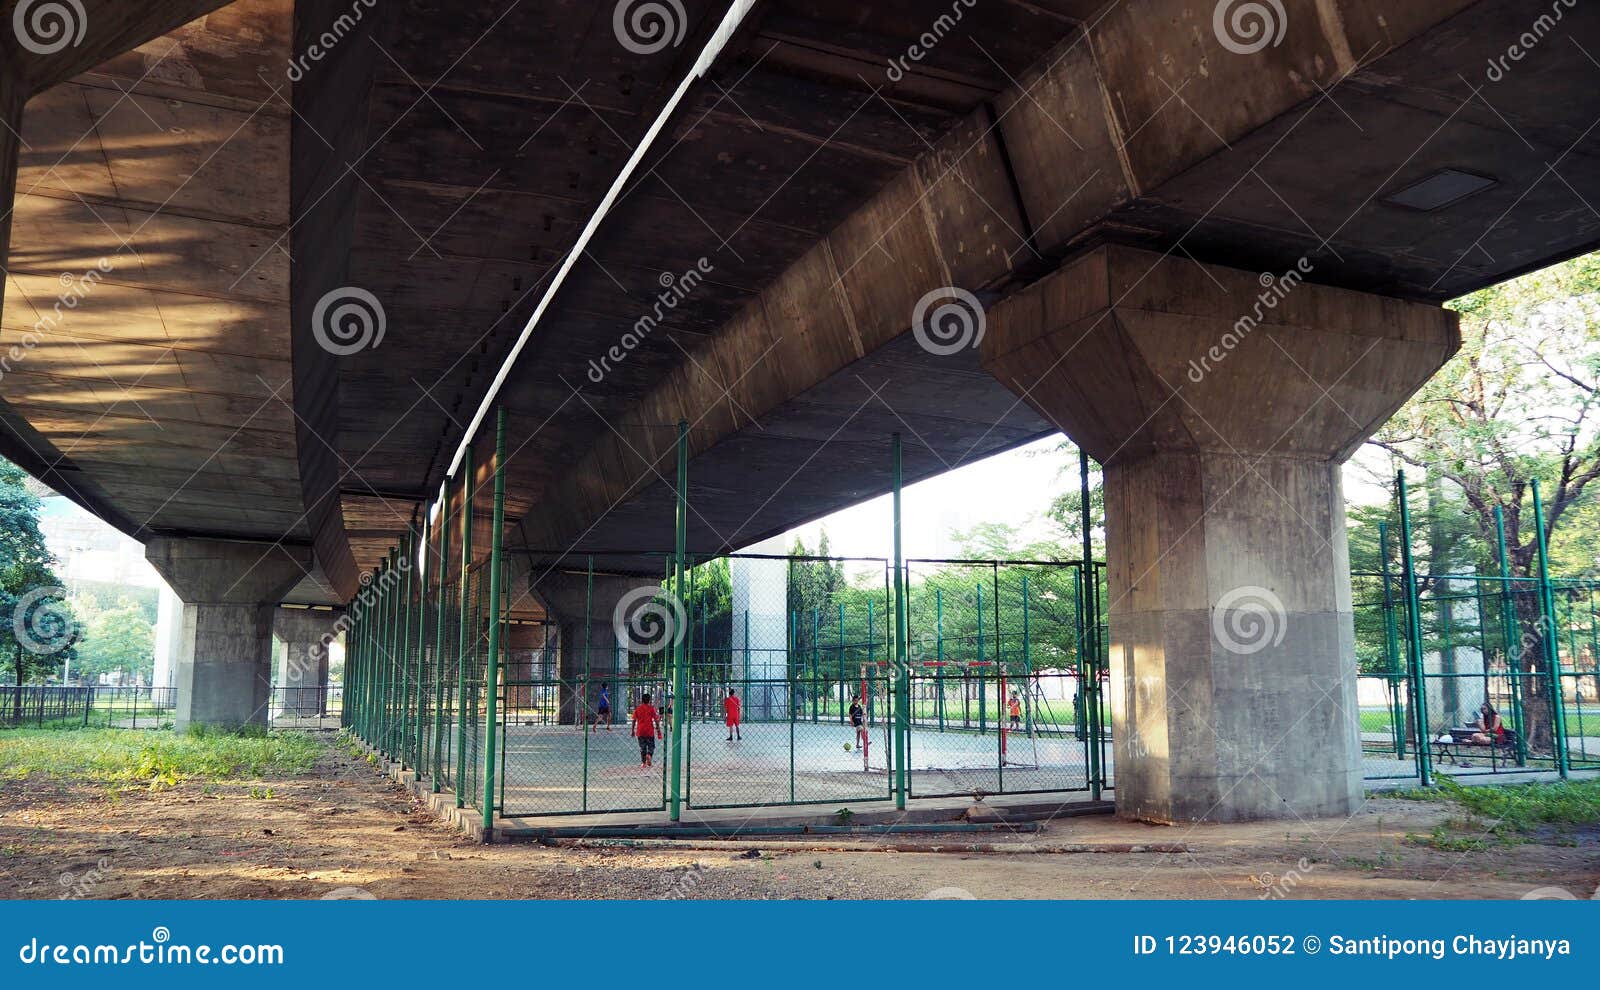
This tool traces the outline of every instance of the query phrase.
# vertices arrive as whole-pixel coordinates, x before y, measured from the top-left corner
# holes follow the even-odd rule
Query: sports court
[[[795,721],[750,723],[743,727],[741,740],[729,742],[722,722],[696,718],[685,724],[683,793],[688,807],[701,808],[885,800],[891,798],[885,725],[874,725],[865,755],[851,726]],[[502,815],[509,816],[661,809],[667,804],[670,740],[659,741],[653,769],[641,767],[637,743],[624,723],[611,729],[548,725],[507,725],[502,738]],[[1088,790],[1089,784],[1088,744],[1070,734],[1006,732],[1006,755],[1000,755],[1000,733],[914,727],[909,748],[910,795],[926,797],[953,794]]]

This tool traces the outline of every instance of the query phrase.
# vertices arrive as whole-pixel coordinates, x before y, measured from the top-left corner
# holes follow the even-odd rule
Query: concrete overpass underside
[[[1120,806],[1160,820],[1338,813],[1359,787],[1340,707],[1351,684],[1349,598],[1336,467],[1455,350],[1445,300],[1593,248],[1600,242],[1599,16],[1586,8],[1492,0],[1285,0],[1254,36],[1213,0],[756,1],[701,76],[695,62],[730,5],[688,0],[665,38],[626,39],[619,4],[564,0],[536,5],[240,0],[230,5],[190,3],[88,5],[89,40],[47,56],[9,46],[0,88],[0,179],[15,186],[0,343],[27,343],[0,380],[3,452],[127,532],[156,543],[173,573],[239,571],[227,588],[195,587],[184,596],[247,640],[262,626],[251,595],[342,604],[406,533],[418,529],[486,395],[509,413],[507,543],[530,550],[670,548],[675,424],[692,423],[690,549],[732,550],[888,489],[887,435],[905,435],[908,478],[926,477],[1062,429],[1106,464]],[[1227,654],[1205,624],[1240,586],[1275,588],[1305,635],[1251,658]],[[382,311],[382,341],[331,341],[327,312],[358,289]],[[917,316],[961,291],[977,302],[953,347],[929,346]],[[113,263],[58,319],[53,304],[104,256]],[[1270,289],[1283,291],[1217,359],[1208,357]],[[1267,711],[1302,717],[1287,752]],[[502,382],[497,378],[534,312],[542,313]],[[619,197],[607,193],[635,152],[642,156]],[[1178,738],[1227,739],[1178,755]]]

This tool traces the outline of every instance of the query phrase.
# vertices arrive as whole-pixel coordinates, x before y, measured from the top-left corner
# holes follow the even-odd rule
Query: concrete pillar
[[[174,687],[177,662],[178,631],[182,628],[182,602],[172,590],[162,581],[158,598],[158,614],[154,637],[154,660],[152,686],[158,700],[164,699],[170,702],[170,691]]]
[[[982,347],[985,366],[1105,465],[1115,790],[1120,815],[1154,821],[1231,821],[1349,814],[1361,797],[1361,770],[1352,613],[1340,465],[1460,346],[1456,317],[1444,309],[1308,284],[1309,262],[1269,276],[1115,247],[1096,250],[994,308]]]
[[[329,661],[328,647],[337,633],[336,624],[343,612],[333,610],[279,607],[274,612],[273,635],[285,644],[283,661],[273,682],[274,692],[273,704],[283,715],[294,718],[318,718],[326,714]]]
[[[788,644],[790,614],[788,560],[751,557],[734,557],[730,559],[732,625],[731,646],[733,668],[730,673],[744,701],[743,716],[752,721],[789,719]],[[787,552],[780,536],[748,549],[751,554],[780,557]]]
[[[618,639],[615,617],[629,595],[644,595],[638,590],[658,586],[653,580],[620,575],[594,574],[591,593],[588,575],[581,572],[534,572],[532,593],[542,602],[557,629],[558,645],[557,671],[560,681],[559,724],[578,724],[584,715],[593,715],[602,686],[609,686],[614,722],[623,722],[635,701],[629,686],[620,680],[627,676],[629,655]]]
[[[182,627],[178,630],[175,725],[180,731],[194,723],[230,728],[266,726],[272,669],[272,629],[278,603],[303,577],[312,564],[310,549],[248,542],[158,537],[146,544],[146,557],[184,603]]]

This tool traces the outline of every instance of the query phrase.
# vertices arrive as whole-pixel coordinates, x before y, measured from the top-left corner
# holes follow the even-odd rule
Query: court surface
[[[872,729],[865,765],[853,728],[835,723],[756,723],[743,726],[743,739],[729,742],[721,722],[694,720],[685,726],[684,794],[690,807],[756,806],[890,798],[886,737],[882,725]],[[574,726],[508,725],[504,738],[503,813],[508,816],[596,811],[648,810],[664,807],[670,752],[668,740],[658,741],[652,769],[641,767],[638,744],[625,725],[583,731]],[[1068,734],[1030,738],[1020,733],[1008,733],[1006,758],[1002,761],[998,733],[914,728],[910,747],[911,796],[1087,789],[1087,745]]]

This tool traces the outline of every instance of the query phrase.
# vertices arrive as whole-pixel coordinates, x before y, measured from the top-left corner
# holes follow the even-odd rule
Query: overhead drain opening
[[[1444,168],[1419,181],[1383,197],[1381,201],[1391,205],[1420,212],[1433,212],[1458,203],[1497,185],[1499,181],[1492,177],[1459,169]]]

